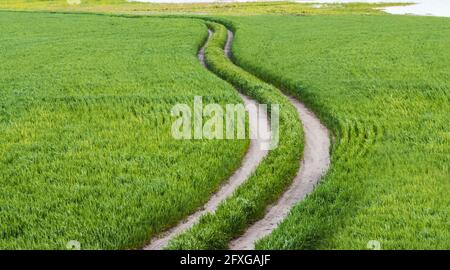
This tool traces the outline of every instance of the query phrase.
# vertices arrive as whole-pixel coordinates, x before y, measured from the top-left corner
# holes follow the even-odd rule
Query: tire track
[[[150,243],[143,248],[145,250],[157,250],[164,249],[172,238],[178,235],[191,227],[199,220],[201,216],[207,213],[213,213],[221,202],[231,196],[238,187],[247,180],[249,176],[253,173],[259,164],[269,152],[262,147],[268,141],[257,138],[255,139],[251,139],[249,147],[242,161],[241,165],[226,182],[219,189],[201,209],[192,214],[175,226],[158,236],[153,238]],[[270,130],[269,122],[267,114],[263,113],[257,114],[255,111],[249,110],[249,123],[251,132],[256,132],[258,125],[264,125],[263,130]],[[207,67],[205,60],[205,49],[208,42],[212,36],[212,31],[208,29],[208,39],[198,53],[198,58],[201,64],[206,68]],[[257,106],[257,102],[238,92],[243,101],[245,106]],[[229,49],[227,52],[227,57],[228,55]]]
[[[288,214],[290,210],[295,204],[304,199],[306,195],[310,193],[321,178],[328,170],[330,163],[330,157],[329,150],[330,146],[329,133],[326,127],[322,125],[318,117],[303,104],[293,97],[287,96],[290,101],[297,111],[301,120],[304,132],[305,144],[304,151],[299,170],[291,185],[280,198],[276,203],[269,207],[264,217],[250,226],[243,235],[230,242],[229,248],[236,250],[244,250],[253,249],[256,241],[271,233]],[[230,58],[230,53],[234,35],[232,31],[228,30],[228,35],[225,50],[226,55]]]

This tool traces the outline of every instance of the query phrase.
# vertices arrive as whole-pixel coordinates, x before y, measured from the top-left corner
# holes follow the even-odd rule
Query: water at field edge
[[[344,3],[359,2],[376,3],[383,2],[387,3],[391,2],[400,3],[400,2],[409,3],[413,2],[417,4],[406,6],[395,6],[384,8],[382,9],[385,11],[392,14],[405,14],[427,16],[431,16],[450,17],[450,0],[314,0],[298,0],[295,2],[312,3],[310,2],[319,3]],[[133,2],[141,2],[164,3],[203,3],[212,2],[216,3],[235,2],[255,2],[259,0],[127,0]],[[320,8],[320,4],[315,7]]]

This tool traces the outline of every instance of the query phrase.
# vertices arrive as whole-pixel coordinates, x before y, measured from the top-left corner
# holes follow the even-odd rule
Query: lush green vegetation
[[[253,175],[242,185],[238,188],[233,196],[222,203],[214,214],[209,214],[202,217],[199,223],[185,233],[172,240],[169,248],[174,249],[226,249],[230,240],[241,233],[253,221],[262,217],[267,206],[275,201],[294,177],[298,169],[303,147],[301,124],[296,110],[282,93],[274,87],[263,82],[233,64],[224,54],[224,47],[227,36],[226,28],[220,24],[208,23],[209,27],[214,30],[214,34],[205,51],[207,64],[213,71],[262,104],[278,104],[280,108],[279,143],[277,148],[270,151],[268,155],[261,163]]]
[[[365,249],[369,240],[379,240],[384,249],[450,248],[450,74],[450,19],[400,16],[320,16],[298,17],[264,16],[258,17],[234,19],[238,29],[233,53],[238,64],[269,81],[281,86],[308,104],[332,130],[336,139],[332,154],[332,166],[326,178],[308,198],[294,209],[287,220],[269,237],[258,243],[258,249]]]
[[[248,140],[174,140],[171,135],[172,118],[169,110],[177,103],[192,104],[195,95],[203,96],[204,103],[237,103],[242,102],[234,89],[207,71],[197,62],[196,53],[206,36],[206,27],[202,21],[187,19],[168,19],[146,18],[132,19],[103,16],[0,12],[0,207],[0,245],[1,249],[34,248],[64,248],[68,240],[79,240],[83,249],[102,249],[139,247],[156,233],[172,225],[203,204],[217,187],[239,164],[248,144]]]
[[[172,139],[170,109],[176,103],[192,103],[194,95],[202,95],[207,102],[234,103],[241,101],[233,88],[208,72],[198,64],[195,54],[207,35],[204,21],[186,18],[123,18],[103,16],[0,12],[0,248],[64,248],[68,240],[79,240],[84,248],[137,248],[155,234],[173,225],[201,205],[238,164],[248,141],[178,141]],[[333,132],[332,167],[322,183],[305,201],[299,204],[273,234],[259,242],[257,247],[263,249],[365,249],[369,240],[379,240],[383,249],[450,248],[450,78],[449,19],[399,16],[232,16],[220,21],[238,32],[233,50],[236,62],[246,70],[296,96],[316,112]],[[172,241],[170,248],[224,249],[230,240],[263,214],[266,206],[276,200],[295,174],[303,145],[300,125],[295,111],[277,89],[234,65],[223,56],[225,29],[218,24],[207,23],[217,31],[207,50],[208,65],[219,75],[262,103],[281,103],[280,146],[266,158],[253,176],[212,215],[206,215],[190,230]],[[6,0],[0,2],[0,9],[136,14],[140,15],[176,13],[221,15],[292,14],[296,15],[383,14],[368,4],[328,5],[318,9],[309,4],[281,3],[148,4],[128,3],[123,0],[83,0],[81,5],[69,5],[66,0]]]

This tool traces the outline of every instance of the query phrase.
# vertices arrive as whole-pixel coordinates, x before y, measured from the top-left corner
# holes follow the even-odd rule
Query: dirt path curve
[[[296,99],[288,96],[289,99],[298,111],[303,127],[305,139],[305,147],[299,170],[290,187],[274,205],[270,206],[263,219],[256,222],[249,227],[242,236],[235,239],[229,244],[229,248],[240,250],[254,249],[254,243],[274,230],[278,225],[287,215],[292,207],[312,191],[314,187],[329,168],[330,160],[329,150],[330,144],[328,130],[312,112]],[[233,33],[229,30],[226,48],[227,56],[231,55],[229,54],[233,38]]]
[[[144,250],[159,250],[165,248],[168,244],[169,240],[193,226],[203,214],[214,212],[222,201],[231,196],[238,186],[244,183],[259,164],[268,153],[268,150],[262,150],[267,141],[259,139],[251,139],[249,147],[246,154],[243,159],[241,165],[228,180],[220,188],[201,209],[192,214],[174,227],[151,240],[150,244],[144,247]],[[255,131],[258,125],[265,125],[264,130],[270,130],[268,116],[263,113],[257,114],[250,110],[249,113],[249,121],[250,129]],[[208,29],[208,40],[199,52],[198,57],[201,64],[206,68],[205,57],[205,47],[212,35],[212,31]],[[258,103],[246,96],[239,94],[243,100],[245,105],[255,105]]]

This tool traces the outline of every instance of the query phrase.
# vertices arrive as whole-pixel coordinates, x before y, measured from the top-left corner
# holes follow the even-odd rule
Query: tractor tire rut
[[[262,160],[267,156],[268,152],[263,145],[267,142],[256,137],[256,139],[251,139],[247,152],[243,158],[240,166],[224,184],[222,184],[218,191],[212,195],[208,202],[201,208],[167,231],[153,238],[148,245],[143,248],[145,250],[160,250],[165,248],[171,239],[193,226],[199,220],[201,216],[207,213],[211,213],[215,211],[220,203],[232,195],[235,190],[248,179],[250,175],[254,172]],[[249,109],[249,120],[250,130],[256,131],[257,125],[265,125],[264,130],[270,131],[268,115],[264,113],[257,113]],[[205,60],[205,48],[209,40],[212,36],[212,31],[208,29],[208,39],[198,53],[198,58],[201,64],[206,68],[207,67]],[[238,92],[245,106],[253,105],[257,107],[258,103],[250,98]]]
[[[245,250],[254,249],[255,242],[271,233],[288,214],[291,208],[300,201],[304,199],[306,195],[313,191],[314,187],[328,170],[330,163],[330,146],[329,131],[320,121],[318,117],[296,98],[287,96],[291,103],[296,109],[301,120],[304,132],[305,146],[302,161],[301,159],[299,170],[291,185],[283,194],[276,203],[269,207],[264,217],[253,224],[239,237],[230,242],[229,248],[235,250]],[[226,55],[230,57],[231,48],[234,36],[233,32],[228,29],[228,36],[225,49]]]

